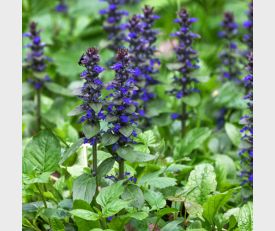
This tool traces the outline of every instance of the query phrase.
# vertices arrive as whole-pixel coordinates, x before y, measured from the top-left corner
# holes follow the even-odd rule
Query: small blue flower
[[[94,66],[93,70],[99,74],[100,73],[104,71],[104,68],[96,65],[97,66]]]
[[[171,115],[171,119],[175,120],[179,118],[181,116],[177,113],[172,113]]]

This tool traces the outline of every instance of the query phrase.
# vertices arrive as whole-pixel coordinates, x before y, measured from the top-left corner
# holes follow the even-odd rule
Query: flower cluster
[[[190,28],[193,23],[198,20],[195,18],[190,18],[186,9],[181,9],[178,15],[179,17],[174,21],[180,25],[180,30],[173,34],[171,36],[178,38],[178,44],[175,50],[179,64],[182,65],[177,69],[181,75],[177,76],[174,76],[173,82],[174,88],[169,92],[173,95],[178,99],[180,99],[193,93],[194,92],[200,92],[194,85],[199,81],[191,75],[194,71],[199,68],[198,63],[199,62],[198,58],[197,51],[192,48],[193,41],[199,37],[199,35],[192,32]],[[176,119],[182,117],[178,114],[174,112],[171,116],[172,119]]]
[[[125,172],[124,174],[124,178],[125,177],[129,178],[127,180],[131,182],[135,183],[137,182],[137,178],[133,176],[129,176],[131,175],[130,172]],[[110,176],[108,175],[104,177],[107,179],[109,179],[115,182],[119,180],[118,177],[119,176],[110,175]]]
[[[103,88],[103,83],[98,75],[105,70],[97,64],[100,60],[97,48],[88,48],[85,54],[83,54],[79,61],[79,65],[84,66],[86,69],[80,75],[81,78],[86,80],[82,87],[80,97],[84,102],[80,107],[82,111],[85,111],[85,115],[81,116],[80,122],[88,124],[92,126],[92,127],[99,126],[99,121],[105,118],[102,108],[103,102],[101,96],[101,91]],[[100,135],[96,135],[96,136],[85,138],[84,143],[90,143],[92,146],[98,139]]]
[[[219,37],[224,39],[225,43],[225,49],[220,54],[220,58],[222,65],[221,78],[231,80],[237,82],[235,83],[240,83],[240,82],[239,78],[241,74],[240,69],[238,65],[237,59],[238,49],[237,45],[235,42],[236,38],[238,34],[238,26],[234,19],[234,15],[230,12],[225,12],[223,22],[221,23],[222,29],[223,30],[218,33]]]
[[[55,8],[56,11],[62,13],[66,13],[68,11],[68,7],[64,0],[59,0],[59,3]]]
[[[248,69],[249,74],[245,77],[243,81],[245,86],[247,90],[247,94],[244,98],[247,102],[248,107],[249,111],[249,115],[245,115],[242,119],[244,126],[241,130],[242,136],[242,140],[244,141],[244,145],[245,147],[241,150],[239,154],[241,158],[242,169],[241,176],[244,180],[243,181],[244,184],[249,184],[252,188],[253,184],[253,54],[251,53],[248,57],[249,61],[247,69]]]
[[[114,152],[120,147],[128,143],[134,143],[131,137],[137,135],[134,129],[134,125],[136,125],[137,114],[136,111],[137,104],[132,98],[133,93],[136,89],[132,72],[133,72],[130,66],[130,61],[127,49],[119,49],[117,53],[116,62],[111,68],[111,69],[115,70],[116,74],[114,80],[107,86],[107,90],[113,90],[113,92],[108,96],[110,99],[108,103],[106,121],[109,122],[111,128],[108,131],[108,133],[117,136],[117,142],[113,144],[112,148]]]
[[[243,23],[244,28],[248,29],[247,30],[247,35],[246,33],[243,37],[243,40],[247,45],[250,53],[252,51],[253,47],[253,5],[252,1],[249,5],[249,11],[247,12],[248,18],[248,20]]]
[[[48,75],[44,75],[43,74],[46,68],[46,62],[47,58],[44,54],[44,47],[47,45],[41,41],[40,32],[37,28],[37,24],[35,22],[31,22],[30,27],[30,31],[26,33],[23,34],[24,37],[28,37],[31,41],[31,43],[26,46],[26,47],[30,49],[30,51],[27,55],[26,59],[25,60],[27,63],[27,68],[33,71],[33,77],[28,79],[28,82],[33,85],[35,89],[41,89],[43,85],[44,82],[50,81],[50,79]],[[43,76],[41,79],[42,74],[43,75]]]
[[[112,42],[109,46],[109,48],[115,52],[117,51],[117,49],[122,47],[122,43],[125,39],[125,35],[123,31],[127,28],[125,25],[121,23],[123,16],[127,16],[128,12],[124,10],[120,10],[119,8],[122,4],[122,0],[100,0],[103,1],[107,1],[109,5],[107,9],[103,9],[98,12],[103,15],[107,15],[107,18],[106,25],[104,25],[104,29],[108,34],[108,39]]]

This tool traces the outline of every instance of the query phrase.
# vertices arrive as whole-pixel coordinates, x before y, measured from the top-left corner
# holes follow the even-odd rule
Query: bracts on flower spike
[[[179,75],[174,77],[173,82],[173,89],[169,92],[179,100],[182,98],[199,91],[196,87],[196,83],[199,81],[193,76],[193,72],[199,68],[198,63],[199,62],[198,58],[197,51],[193,49],[193,41],[201,36],[192,32],[190,26],[198,20],[195,18],[190,18],[185,8],[179,12],[177,20],[176,18],[174,23],[178,23],[181,29],[171,36],[178,38],[178,44],[175,50],[177,57],[178,63],[182,66],[177,69]],[[173,113],[171,116],[172,119],[180,119],[182,124],[182,135],[185,130],[185,122],[188,116],[186,112],[186,104],[182,101],[182,109],[180,113]]]
[[[223,30],[218,33],[219,37],[223,39],[225,43],[225,47],[223,51],[220,53],[221,67],[221,79],[223,80],[227,80],[234,81],[239,84],[241,83],[240,78],[239,80],[241,73],[240,68],[238,64],[238,48],[236,43],[238,32],[238,26],[236,22],[235,21],[233,13],[229,12],[225,12],[224,17],[224,18],[221,24]]]
[[[26,33],[23,34],[24,37],[28,37],[31,41],[31,43],[26,46],[26,47],[30,49],[30,51],[27,55],[26,59],[25,60],[27,64],[26,66],[28,70],[30,70],[32,75],[33,76],[29,77],[28,82],[34,87],[36,91],[37,101],[36,111],[37,123],[37,128],[39,131],[41,124],[41,108],[40,110],[41,104],[41,89],[43,86],[45,82],[50,81],[50,80],[49,76],[44,73],[46,68],[46,60],[48,59],[44,54],[44,47],[47,45],[41,41],[40,32],[37,28],[37,24],[35,22],[31,22],[29,27],[30,31]]]
[[[113,81],[107,86],[107,90],[114,90],[109,96],[109,101],[107,111],[106,121],[109,123],[109,128],[107,132],[105,137],[108,137],[108,139],[113,141],[108,143],[112,146],[112,153],[116,156],[115,152],[116,153],[119,148],[123,148],[129,144],[134,143],[132,138],[137,135],[135,128],[136,124],[136,121],[138,117],[136,111],[137,104],[132,98],[133,92],[138,89],[135,86],[134,81],[133,72],[130,67],[130,61],[127,49],[119,49],[117,53],[116,59],[116,63],[110,68],[116,72],[115,77]],[[122,157],[117,156],[117,160],[119,164],[119,179],[124,179],[124,161]]]
[[[252,53],[248,56],[248,60],[249,62],[247,68],[249,74],[245,77],[243,81],[246,88],[247,92],[246,96],[243,98],[247,101],[248,111],[249,109],[249,114],[244,116],[241,121],[244,125],[244,126],[241,130],[242,136],[243,146],[240,152],[239,153],[241,159],[241,163],[242,169],[241,174],[242,180],[243,178],[242,184],[248,185],[252,190],[253,186],[253,55]]]
[[[122,10],[118,9],[122,4],[121,0],[100,0],[107,2],[109,5],[107,9],[103,9],[98,12],[102,15],[107,15],[107,19],[105,25],[103,26],[105,31],[108,33],[108,39],[111,43],[108,47],[116,53],[117,49],[122,47],[124,38],[125,40],[125,35],[123,31],[127,28],[126,27],[125,25],[121,23],[123,16],[127,16],[129,12]]]
[[[102,108],[104,102],[103,101],[101,95],[101,91],[103,88],[103,83],[99,75],[105,69],[98,65],[100,60],[97,48],[88,48],[86,52],[82,56],[78,63],[86,69],[81,73],[80,77],[85,80],[79,96],[83,101],[83,105],[80,105],[80,111],[84,112],[84,114],[79,121],[84,124],[83,128],[83,132],[85,136],[84,143],[87,143],[93,146],[93,168],[92,172],[95,177],[97,173],[97,144],[100,140],[101,136],[100,126],[99,122],[105,118]]]

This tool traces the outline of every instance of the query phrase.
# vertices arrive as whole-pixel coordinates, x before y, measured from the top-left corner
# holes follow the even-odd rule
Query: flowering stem
[[[118,178],[119,180],[123,180],[124,178],[124,166],[125,168],[124,163],[124,159],[120,158],[118,162],[119,164],[119,174]]]
[[[95,177],[97,174],[97,143],[96,141],[93,145],[93,154],[92,152],[93,156],[93,162],[92,175]]]
[[[186,112],[186,105],[183,101],[182,103],[182,110],[181,125],[181,134],[183,138],[185,131]]]
[[[36,115],[37,126],[37,130],[39,131],[41,126],[41,90],[39,89],[36,90],[37,100]]]

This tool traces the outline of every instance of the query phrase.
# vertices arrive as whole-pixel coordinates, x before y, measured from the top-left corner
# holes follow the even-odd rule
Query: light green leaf
[[[75,209],[69,212],[74,216],[81,218],[85,220],[92,221],[98,220],[99,219],[99,215],[95,213],[88,210],[80,209]]]
[[[102,143],[104,146],[108,146],[113,144],[117,142],[119,138],[118,136],[108,133],[104,133],[106,134],[103,134],[102,139]]]
[[[59,141],[51,132],[47,130],[42,130],[44,131],[39,132],[37,136],[34,136],[30,142],[27,145],[24,151],[24,156],[23,160],[24,164],[23,173],[30,173],[35,171],[37,173],[50,172],[54,172],[58,168],[58,164],[61,156],[61,149]]]
[[[84,111],[81,105],[79,106],[78,106],[67,114],[69,116],[73,116],[78,115],[83,113]]]
[[[62,158],[60,162],[60,164],[64,164],[66,165],[67,160],[73,157],[76,153],[76,152],[81,146],[83,144],[84,138],[81,138],[78,140],[69,147],[63,154]]]
[[[122,195],[122,199],[126,201],[130,201],[131,202],[130,205],[136,208],[141,209],[143,207],[144,203],[144,198],[142,190],[137,186],[132,184],[125,186],[125,190],[123,194]]]
[[[143,220],[148,217],[148,213],[146,212],[136,212],[132,213],[129,213],[123,216],[126,217],[130,217],[140,221]]]
[[[176,185],[177,183],[176,184],[176,180],[175,178],[165,177],[154,177],[156,178],[151,178],[147,180],[147,183],[151,186],[162,189],[163,188],[164,188]]]
[[[230,123],[226,123],[225,125],[225,129],[228,136],[233,144],[237,147],[239,147],[241,140],[241,134],[239,129],[234,125]]]
[[[196,93],[194,94],[192,94],[188,96],[183,97],[182,101],[183,99],[183,103],[184,102],[188,105],[192,107],[197,107],[195,106],[199,105],[200,101],[200,94]]]
[[[83,200],[89,203],[91,203],[92,200],[96,190],[96,179],[90,175],[86,174],[82,174],[82,175],[75,179],[73,183],[73,200]]]
[[[210,224],[214,224],[214,218],[218,211],[231,197],[234,190],[234,189],[226,192],[217,194],[210,196],[207,200],[203,205],[203,216]]]
[[[149,204],[152,208],[150,209],[153,210],[158,210],[164,207],[165,207],[166,203],[166,202],[163,196],[160,192],[148,191],[147,190],[144,194],[144,197],[145,199]]]
[[[119,148],[117,151],[118,155],[124,159],[132,163],[135,162],[147,162],[152,160],[156,158],[157,157],[149,154],[148,154],[133,150],[131,147],[127,147],[125,148]]]
[[[188,181],[185,187],[185,190],[190,192],[187,196],[188,200],[193,201],[195,201],[201,204],[205,201],[207,197],[210,193],[215,191],[217,185],[215,172],[213,166],[209,164],[200,164],[195,167],[195,168],[190,174],[188,180]]]
[[[65,88],[62,86],[56,83],[52,82],[49,82],[45,83],[46,88],[52,92],[63,96],[72,97],[73,95],[69,89]]]
[[[253,207],[251,202],[249,202],[242,207],[241,206],[238,216],[238,226],[240,230],[241,231],[252,231],[253,229]]]
[[[123,193],[124,189],[124,188],[121,181],[120,181],[102,189],[99,193],[96,199],[97,203],[103,207],[107,206],[107,204],[114,200],[117,200],[122,193]]]
[[[89,124],[85,124],[83,127],[83,132],[86,138],[90,139],[91,138],[98,134],[100,132],[100,128],[99,124],[95,124],[93,125]]]
[[[103,217],[108,217],[118,213],[121,210],[128,207],[129,202],[121,200],[122,199],[115,199],[117,200],[113,200],[109,202],[103,207],[102,212]]]
[[[24,174],[23,175],[23,183],[29,185],[29,184],[40,183],[48,183],[50,178],[50,174],[51,176],[52,172],[44,172],[44,173],[37,175],[39,176],[35,176]]]
[[[173,231],[171,230],[175,231],[184,230],[177,225],[181,224],[183,222],[183,218],[180,218],[180,219],[173,221],[165,225],[160,231]]]
[[[157,212],[157,216],[159,217],[163,217],[164,215],[178,212],[178,209],[172,208],[164,208],[162,209]]]

